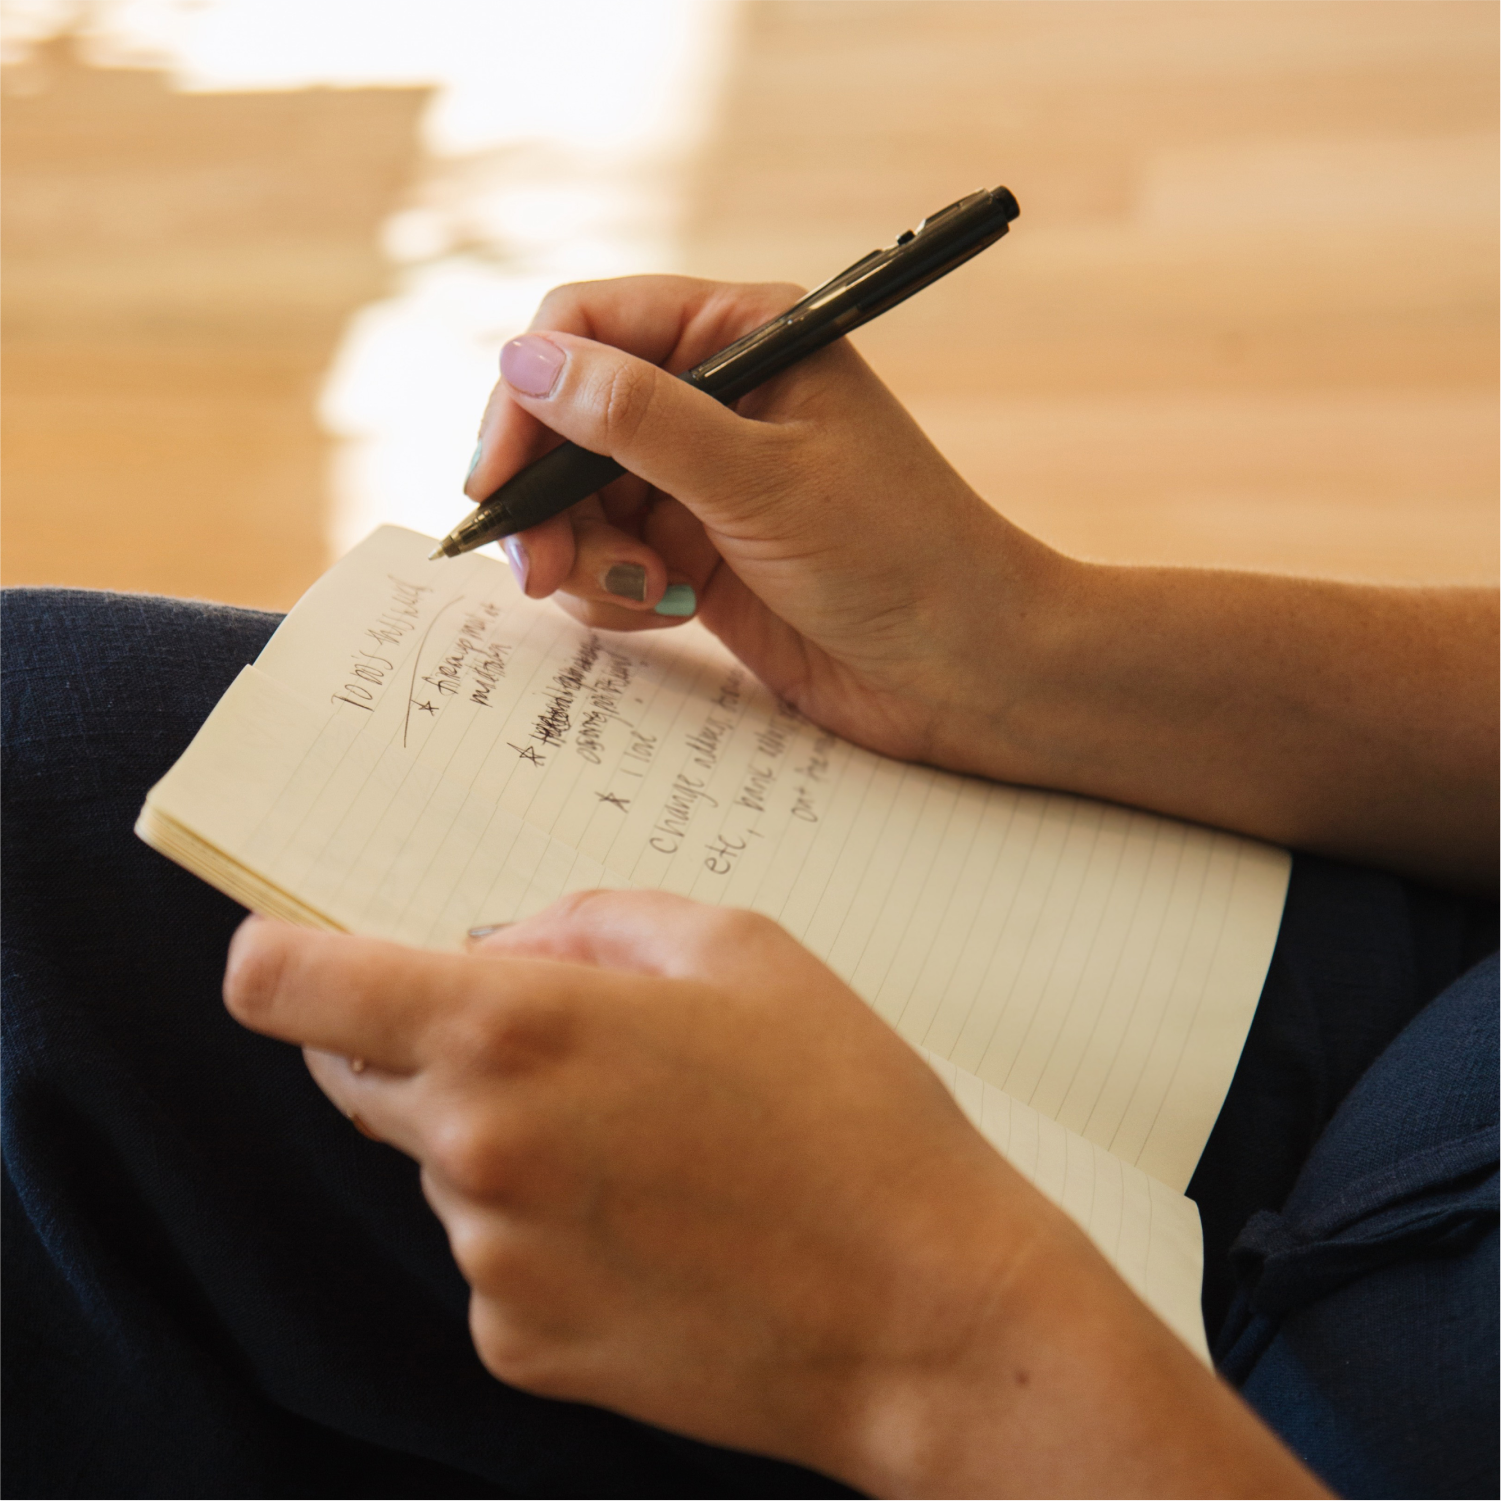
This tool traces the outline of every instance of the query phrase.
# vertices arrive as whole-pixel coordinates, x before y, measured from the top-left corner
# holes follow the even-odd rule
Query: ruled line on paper
[[[977,1129],[1018,1172],[1077,1223],[1121,1278],[1207,1364],[1209,1359],[1201,1312],[1202,1239],[1197,1212],[1191,1201],[1170,1193],[1151,1178],[970,1073],[928,1051],[918,1049]],[[1139,1238],[1128,1233],[1133,1218],[1143,1223]]]
[[[829,736],[778,702],[699,629],[609,638],[517,594],[504,566],[473,554],[468,569],[422,573],[430,541],[386,528],[339,565],[290,616],[251,675],[227,694],[223,716],[282,715],[285,737],[306,739],[301,760],[261,774],[236,760],[236,799],[255,801],[254,834],[242,836],[248,808],[197,810],[236,829],[242,858],[283,890],[314,886],[347,925],[442,947],[456,945],[473,922],[504,920],[503,900],[530,908],[580,882],[655,887],[767,911],[850,979],[904,1035],[1054,1115],[1097,1144],[1150,1153],[1176,1187],[1214,1118],[1202,1079],[1232,1072],[1276,929],[1286,858],[1234,838],[1058,794],[1006,787],[894,762]],[[362,677],[370,702],[328,691],[347,677],[348,643],[376,619],[395,691]],[[430,723],[410,719],[417,642],[448,670]],[[480,630],[489,667],[483,688],[452,633]],[[1221,863],[1231,849],[1246,866],[1244,890]],[[630,796],[614,791],[634,743]]]

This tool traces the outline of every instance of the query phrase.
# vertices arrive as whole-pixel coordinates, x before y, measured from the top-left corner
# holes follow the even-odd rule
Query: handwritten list
[[[594,632],[516,590],[504,565],[479,555],[429,564],[429,539],[383,527],[318,583],[222,701],[186,758],[151,795],[157,809],[338,926],[439,948],[459,945],[468,926],[526,915],[567,891],[599,886],[659,888],[771,915],[844,977],[904,1036],[1178,1190],[1186,1185],[1232,1075],[1276,935],[1287,874],[1286,854],[1234,836],[1061,794],[1008,787],[893,761],[832,736],[774,697],[700,627],[629,635]],[[191,767],[234,756],[234,786]]]

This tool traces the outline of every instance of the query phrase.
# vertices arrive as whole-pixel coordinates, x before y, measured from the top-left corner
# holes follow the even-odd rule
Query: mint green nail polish
[[[478,465],[483,454],[483,443],[477,443],[473,452],[466,474],[466,480],[471,477]]]
[[[696,595],[692,586],[685,584],[670,584],[655,609],[655,614],[671,617],[688,617],[694,613],[696,608]]]

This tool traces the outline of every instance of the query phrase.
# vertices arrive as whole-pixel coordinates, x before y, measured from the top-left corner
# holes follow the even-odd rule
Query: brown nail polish
[[[618,564],[610,567],[604,575],[603,581],[605,589],[611,594],[636,601],[645,601],[647,574],[644,566],[639,564]]]

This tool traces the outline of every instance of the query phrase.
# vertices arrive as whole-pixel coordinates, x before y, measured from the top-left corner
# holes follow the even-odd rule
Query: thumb
[[[515,402],[552,430],[588,450],[609,455],[631,473],[680,500],[710,525],[743,515],[746,502],[771,486],[773,428],[741,417],[700,390],[649,363],[613,347],[568,333],[525,334],[504,345],[500,371]]]

